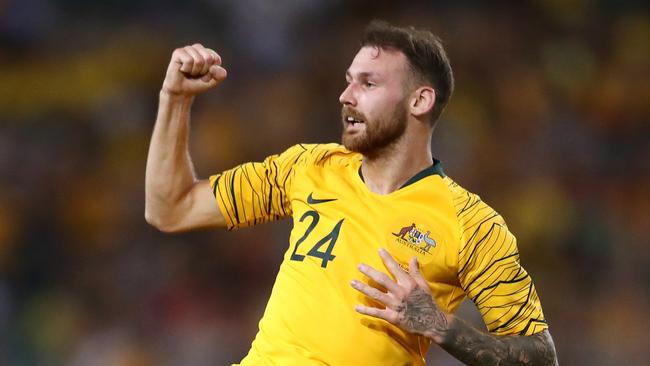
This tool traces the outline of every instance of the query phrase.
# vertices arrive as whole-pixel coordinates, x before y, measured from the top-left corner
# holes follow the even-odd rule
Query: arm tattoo
[[[395,319],[387,319],[408,332],[428,337],[457,359],[470,366],[558,366],[555,348],[550,333],[546,330],[530,336],[522,335],[511,335],[501,336],[485,333],[476,329],[461,319],[447,314],[437,306],[431,294],[419,287],[415,287],[399,305],[394,308],[396,315]]]
[[[437,307],[430,294],[417,287],[410,296],[403,309],[398,309],[403,311],[403,320],[409,330],[412,332],[420,334],[435,333],[444,333],[448,326],[445,314]]]
[[[515,335],[499,336],[483,333],[472,327],[458,318],[454,318],[445,340],[441,345],[445,350],[467,365],[497,365],[501,366],[518,365],[533,365],[558,366],[554,345],[550,333],[546,330],[531,336]]]

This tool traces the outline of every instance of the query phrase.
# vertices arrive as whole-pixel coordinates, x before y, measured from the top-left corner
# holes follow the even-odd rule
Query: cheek
[[[400,96],[388,95],[384,95],[380,98],[377,98],[372,101],[372,107],[368,109],[369,113],[368,117],[381,118],[388,118],[394,114],[394,112],[404,101]]]
[[[364,97],[363,100],[365,107],[369,114],[379,115],[384,113],[386,111],[392,109],[396,102],[395,98],[389,95],[382,93],[378,93],[374,94],[369,94]]]

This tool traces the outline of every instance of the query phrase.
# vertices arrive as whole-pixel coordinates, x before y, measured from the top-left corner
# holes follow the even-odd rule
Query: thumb
[[[210,67],[209,72],[204,75],[200,78],[201,81],[207,84],[206,87],[211,88],[219,84],[226,78],[227,74],[226,70],[223,68],[217,65]]]
[[[422,274],[419,267],[419,263],[417,257],[413,257],[409,263],[409,273],[414,279],[418,285],[420,287],[426,291],[427,293],[431,293],[430,288],[426,280]]]
[[[218,81],[216,82],[220,82],[223,80],[227,77],[227,71],[223,67],[216,65],[214,65],[209,68],[209,74],[211,75],[212,79]]]

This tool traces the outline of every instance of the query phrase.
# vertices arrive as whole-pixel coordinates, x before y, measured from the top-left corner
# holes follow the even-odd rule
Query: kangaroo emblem
[[[399,237],[402,239],[406,239],[404,237],[415,228],[415,223],[412,223],[411,225],[407,227],[403,227],[399,232],[400,233],[392,233],[394,236]]]

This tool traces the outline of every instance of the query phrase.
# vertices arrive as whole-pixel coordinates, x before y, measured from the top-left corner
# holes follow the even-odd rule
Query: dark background
[[[650,354],[650,248],[650,164],[650,17],[644,1],[580,0],[406,2],[298,0],[90,1],[0,0],[0,365],[67,365],[78,366],[219,365],[239,361],[248,350],[287,243],[290,221],[233,232],[204,232],[176,235],[162,235],[143,221],[145,157],[156,111],[158,93],[172,49],[197,41],[218,51],[230,75],[225,83],[197,99],[193,111],[191,151],[201,178],[244,161],[258,160],[298,142],[338,142],[340,133],[338,96],[345,84],[344,72],[356,52],[361,31],[372,17],[432,29],[444,40],[456,75],[457,89],[434,135],[433,153],[444,162],[446,172],[466,188],[478,193],[503,215],[518,238],[522,261],[534,279],[563,365],[646,365]],[[459,365],[440,349],[433,346],[429,355],[430,365]],[[461,313],[479,325],[475,310],[467,303]]]

